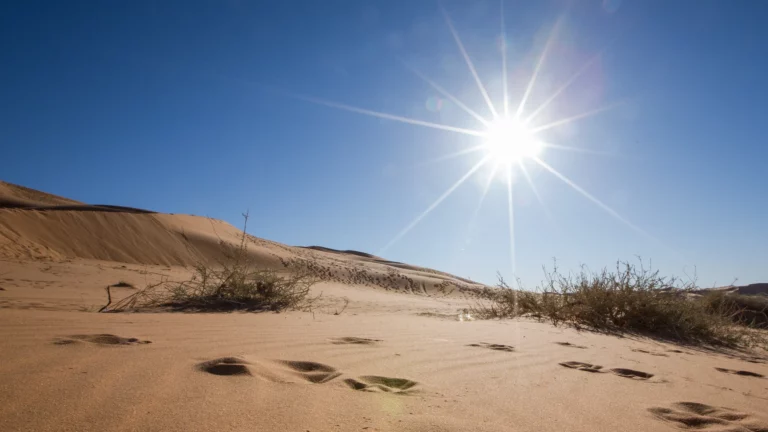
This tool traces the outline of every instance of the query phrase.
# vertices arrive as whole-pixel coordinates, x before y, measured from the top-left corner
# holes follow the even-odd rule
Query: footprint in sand
[[[761,420],[750,414],[723,407],[716,407],[694,402],[678,402],[672,404],[672,408],[664,407],[652,407],[647,410],[658,419],[672,424],[680,429],[693,430],[709,430],[743,432],[761,432],[768,431],[768,422]]]
[[[236,357],[224,357],[202,362],[197,365],[197,369],[214,375],[227,376],[253,376],[248,366],[250,363],[243,359]]]
[[[340,338],[335,338],[331,339],[331,343],[339,345],[351,344],[352,345],[374,345],[382,341],[378,339],[373,339],[357,337],[342,337]]]
[[[715,367],[716,370],[725,373],[743,376],[760,378],[764,378],[765,377],[761,374],[753,372],[741,370],[734,370],[723,368]]]
[[[127,345],[148,344],[153,342],[146,340],[140,340],[136,338],[126,338],[110,334],[93,334],[89,335],[73,335],[65,337],[57,338],[53,341],[54,344],[59,345],[77,344],[83,342],[99,345]]]
[[[240,357],[222,357],[197,364],[196,368],[200,371],[219,376],[258,376],[274,382],[291,382],[282,380],[279,373],[270,372]],[[392,393],[397,394],[407,394],[414,393],[413,388],[419,383],[406,379],[371,375],[358,377],[357,379],[348,378],[343,381],[348,387],[358,391]],[[338,370],[325,364],[309,361],[299,361],[279,360],[274,362],[293,374],[313,384],[321,384],[326,383],[342,375]]]
[[[568,361],[566,362],[559,363],[560,365],[568,368],[575,369],[583,371],[595,373],[599,373],[604,372],[601,370],[603,366],[586,363],[574,361]]]
[[[413,388],[419,383],[407,379],[376,376],[362,376],[357,379],[345,379],[344,382],[351,388],[358,391],[375,392],[380,392],[400,394],[410,394],[414,392]]]
[[[557,344],[563,346],[574,348],[583,349],[587,349],[587,347],[570,343],[571,342],[554,342]]]
[[[318,384],[327,382],[341,375],[336,369],[330,366],[315,362],[307,361],[292,361],[282,360],[277,362],[291,370],[296,374],[307,381]]]
[[[625,368],[614,368],[609,370],[609,372],[621,377],[639,380],[646,380],[651,378],[655,375],[649,373]],[[592,364],[574,361],[569,361],[567,362],[558,363],[562,366],[573,369],[594,373],[601,373],[606,372],[601,365],[594,365]]]
[[[627,378],[639,380],[646,380],[651,378],[655,375],[648,373],[644,372],[630,369],[622,368],[614,368],[609,370],[616,375]]]
[[[509,352],[513,352],[515,351],[514,347],[506,345],[498,344],[492,344],[481,342],[482,343],[477,343],[466,345],[472,347],[479,347],[493,350],[498,351]]]

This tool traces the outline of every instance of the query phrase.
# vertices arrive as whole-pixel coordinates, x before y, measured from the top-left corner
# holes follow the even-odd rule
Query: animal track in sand
[[[236,357],[224,357],[203,362],[198,364],[197,368],[202,371],[215,375],[226,376],[253,376],[248,366],[250,363],[243,359]]]
[[[479,347],[494,350],[496,351],[513,352],[515,351],[514,347],[506,345],[498,344],[492,344],[481,342],[482,343],[477,343],[466,345],[473,347]]]
[[[319,384],[327,382],[341,375],[336,369],[330,366],[315,362],[307,361],[292,361],[282,360],[277,362],[294,371],[297,375],[310,382]]]
[[[614,368],[609,370],[616,375],[627,378],[641,380],[646,380],[653,377],[655,375],[648,373],[644,372],[630,369],[622,368]]]
[[[126,338],[110,334],[92,334],[88,335],[73,335],[55,339],[53,343],[57,345],[63,345],[76,344],[81,342],[85,342],[100,345],[127,345],[148,344],[153,342],[146,340],[140,340],[136,338]]]
[[[274,382],[290,384],[291,380],[284,380],[279,372],[269,368],[265,369],[259,362],[253,363],[240,357],[222,357],[196,364],[196,369],[213,375],[226,376],[256,376]],[[388,393],[406,395],[416,391],[412,388],[419,384],[414,381],[406,379],[372,375],[356,377],[344,379],[343,383],[354,390],[370,392]],[[288,372],[314,384],[323,384],[329,382],[343,374],[335,368],[318,362],[308,361],[277,360],[272,362],[285,368]]]
[[[400,394],[409,394],[413,392],[412,388],[419,383],[407,379],[376,376],[362,376],[357,379],[348,378],[343,381],[353,390],[372,392],[380,392]]]
[[[764,378],[765,377],[761,374],[753,372],[741,370],[733,370],[724,368],[716,367],[715,368],[716,370],[720,372],[737,375],[744,376],[760,378]]]
[[[351,344],[354,345],[374,345],[382,341],[378,339],[373,339],[357,337],[342,337],[340,338],[335,338],[331,339],[331,343],[339,345]]]
[[[693,430],[712,430],[734,432],[763,432],[768,431],[768,422],[759,419],[750,414],[723,407],[717,407],[695,402],[677,402],[672,404],[672,408],[662,407],[652,407],[647,410],[658,419],[671,423],[680,429]]]
[[[609,370],[612,373],[618,376],[640,380],[646,380],[653,377],[654,375],[649,373],[625,368],[614,368]],[[558,363],[562,366],[573,369],[594,373],[601,373],[606,372],[601,365],[597,365],[574,361]]]
[[[571,342],[554,342],[557,344],[563,346],[574,348],[583,349],[587,349],[587,347],[570,343]]]
[[[603,366],[586,363],[574,361],[563,362],[559,363],[560,365],[568,368],[580,370],[588,372],[597,373],[604,372],[601,370]]]
[[[657,352],[649,351],[641,349],[631,349],[631,351],[636,352],[643,353],[655,356],[664,357],[670,357],[666,354]]]

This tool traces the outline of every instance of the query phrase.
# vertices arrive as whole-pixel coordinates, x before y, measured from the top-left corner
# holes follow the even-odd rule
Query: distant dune
[[[704,293],[710,291],[722,291],[726,292],[730,294],[749,295],[764,295],[768,296],[768,283],[754,283],[752,284],[744,285],[740,286],[736,285],[727,286],[715,288],[701,290],[698,292]]]
[[[424,267],[407,264],[395,261],[390,261],[372,254],[351,250],[340,250],[319,246],[308,246],[304,249],[310,249],[319,251],[347,256],[354,256],[363,258],[363,261],[380,264],[391,267],[436,275],[444,276],[453,279],[470,284],[477,284],[477,282],[445,272]]]
[[[362,257],[376,259],[380,260],[382,259],[374,255],[368,253],[351,250],[340,250],[319,246],[307,246],[303,248],[317,250],[325,252],[335,253],[342,254],[356,255]]]
[[[0,181],[0,208],[9,207],[34,207],[47,206],[70,205],[83,205],[83,203],[77,201],[62,197],[6,182]]]
[[[85,204],[74,200],[43,192],[6,182],[0,181],[0,209],[6,208],[27,209],[54,211],[64,211],[68,210],[85,211],[118,212],[143,213],[153,213],[152,211],[122,206],[94,204],[94,205]]]
[[[743,286],[734,286],[733,291],[738,294],[747,295],[768,295],[768,283],[756,283]]]

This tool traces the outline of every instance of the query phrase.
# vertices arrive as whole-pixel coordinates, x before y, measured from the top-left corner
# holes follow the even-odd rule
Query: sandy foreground
[[[708,414],[703,430],[767,430],[768,420],[760,416],[768,407],[768,379],[719,371],[715,368],[768,375],[766,360],[743,354],[713,353],[651,341],[601,335],[526,321],[458,321],[454,312],[463,305],[461,300],[420,297],[371,288],[327,283],[315,287],[330,299],[349,298],[347,310],[335,316],[339,303],[330,302],[313,313],[211,314],[154,313],[101,314],[90,311],[106,298],[102,286],[143,270],[113,263],[76,260],[70,263],[2,262],[0,336],[0,431],[151,431],[264,430],[317,431],[348,430],[629,431],[670,430]],[[571,361],[603,366],[599,373],[559,365]],[[654,408],[671,419],[681,419],[682,423],[665,422],[648,410]],[[121,341],[103,334],[138,339]],[[723,406],[734,410],[710,412]]]
[[[265,313],[95,313],[106,301],[105,287],[122,281],[139,288],[164,277],[179,281],[189,276],[191,263],[217,258],[219,243],[236,241],[238,231],[226,223],[193,217],[79,207],[81,203],[64,201],[65,208],[34,209],[40,203],[63,205],[48,196],[10,188],[5,200],[28,208],[0,209],[0,431],[658,431],[688,429],[711,431],[768,431],[768,364],[764,353],[713,352],[641,338],[608,336],[524,320],[490,321],[458,321],[458,312],[475,302],[472,282],[451,275],[351,251],[297,248],[254,238],[249,250],[263,267],[287,272],[295,265],[309,266],[325,279],[312,290],[322,295],[311,312]],[[113,287],[110,292],[118,299],[137,289]]]

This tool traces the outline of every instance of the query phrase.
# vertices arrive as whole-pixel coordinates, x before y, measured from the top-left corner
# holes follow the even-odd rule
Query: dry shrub
[[[610,271],[590,272],[584,268],[576,275],[564,275],[558,272],[556,265],[550,273],[545,270],[545,282],[535,291],[515,290],[510,288],[500,276],[499,289],[487,301],[476,306],[473,311],[476,316],[483,318],[503,318],[521,316],[528,316],[557,325],[563,324],[575,327],[612,332],[629,332],[688,342],[736,346],[766,343],[765,334],[734,323],[734,309],[724,303],[716,304],[692,293],[694,285],[681,283],[678,279],[661,277],[657,272],[624,262],[618,262],[615,270]]]
[[[225,259],[216,266],[200,263],[195,266],[193,275],[190,280],[179,282],[164,280],[141,290],[109,307],[101,308],[106,312],[112,312],[158,308],[193,311],[230,311],[234,310],[257,311],[275,311],[308,308],[314,299],[309,298],[310,287],[318,281],[309,271],[298,271],[284,277],[272,270],[258,268],[248,254],[246,230],[248,215],[244,214],[245,224],[239,245],[232,245],[220,240]]]
[[[768,329],[768,296],[762,295],[743,295],[721,291],[713,291],[702,296],[701,300],[711,310],[728,316],[737,324],[754,328]]]

